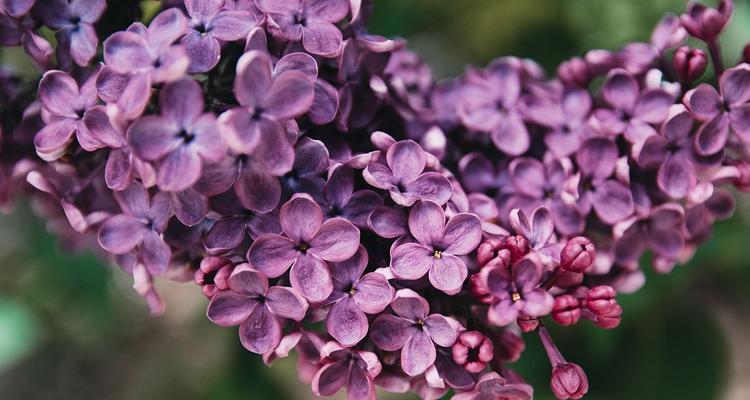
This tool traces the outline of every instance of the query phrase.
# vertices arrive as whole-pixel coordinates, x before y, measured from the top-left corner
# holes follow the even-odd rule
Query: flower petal
[[[307,51],[313,54],[329,58],[335,56],[339,53],[342,46],[342,33],[334,24],[320,20],[309,20],[306,25],[302,28],[302,44]]]
[[[331,336],[344,346],[349,347],[353,346],[360,342],[367,334],[369,327],[367,317],[351,297],[346,296],[332,306],[326,320],[326,329]]]
[[[423,373],[429,367],[434,363],[436,356],[436,349],[431,339],[424,331],[420,329],[406,342],[401,351],[401,365],[404,372],[410,376],[416,376]]]
[[[160,189],[168,191],[181,191],[186,189],[193,185],[200,177],[201,167],[201,161],[195,150],[187,146],[181,145],[171,151],[159,161],[157,171],[157,183]]]
[[[431,314],[424,320],[426,333],[427,332],[433,342],[442,347],[450,347],[455,343],[458,336],[460,327],[459,323],[451,318],[438,314]]]
[[[726,145],[729,135],[729,117],[724,113],[718,115],[713,119],[703,124],[696,133],[694,140],[695,149],[698,154],[706,156],[716,154],[722,150]]]
[[[135,218],[121,213],[110,218],[102,224],[98,234],[98,241],[102,248],[113,254],[124,254],[130,251],[141,242],[145,229],[142,223]]]
[[[234,326],[241,324],[248,318],[259,303],[254,299],[250,297],[236,293],[230,290],[225,290],[217,293],[212,297],[207,309],[207,316],[209,320],[217,325],[225,327]]]
[[[225,41],[235,41],[246,38],[251,29],[256,25],[257,21],[253,13],[246,11],[232,11],[226,10],[217,14],[213,19],[211,23],[211,34],[218,39]]]
[[[296,261],[292,266],[289,277],[292,287],[297,290],[307,299],[312,302],[320,302],[326,300],[333,290],[333,282],[327,264],[323,261],[316,257],[308,254],[305,254],[298,257]]]
[[[662,190],[674,199],[684,198],[697,183],[697,177],[695,167],[685,154],[678,153],[668,157],[664,164],[660,167],[657,176],[657,183]]]
[[[313,81],[303,73],[298,71],[289,71],[275,77],[263,104],[265,111],[280,120],[295,118],[306,113],[312,104],[314,97]]]
[[[429,271],[435,260],[433,256],[433,251],[423,245],[416,243],[404,243],[393,250],[391,256],[391,268],[395,276],[401,279],[414,280],[421,278]]]
[[[603,95],[607,102],[618,110],[630,112],[634,107],[638,98],[639,92],[638,84],[632,75],[625,70],[619,69],[615,69],[610,72],[604,85],[603,90]]]
[[[386,158],[388,165],[397,181],[405,184],[413,181],[418,178],[424,169],[426,164],[426,156],[420,145],[411,140],[404,140],[396,143],[389,148],[386,154]]]
[[[342,218],[333,218],[324,222],[318,231],[309,243],[310,247],[309,252],[327,261],[343,261],[355,254],[358,248],[360,240],[360,233],[358,228],[348,221]]]
[[[238,61],[236,77],[234,83],[234,94],[241,105],[249,107],[257,107],[262,105],[271,87],[272,79],[272,63],[270,57],[265,53],[258,51],[251,51],[242,55]]]
[[[459,292],[468,274],[467,268],[463,260],[458,257],[451,254],[443,254],[441,258],[434,260],[429,271],[429,281],[434,287],[448,294],[455,294]]]
[[[456,255],[464,255],[469,253],[475,249],[479,244],[482,238],[481,220],[472,214],[462,213],[454,216],[449,220],[445,227],[442,241],[445,246],[444,252]]]
[[[275,348],[281,342],[281,325],[274,315],[263,305],[257,305],[245,322],[240,325],[239,334],[242,345],[249,351],[259,354],[263,354]]]
[[[44,108],[55,115],[60,116],[76,117],[76,108],[79,102],[79,90],[78,85],[73,78],[66,73],[61,71],[49,71],[44,74],[39,84],[39,98]]]
[[[360,309],[369,314],[376,314],[383,311],[391,302],[395,294],[395,291],[388,282],[387,278],[382,274],[378,272],[372,272],[363,276],[356,284],[354,288],[355,292],[352,296]]]
[[[235,183],[235,191],[243,206],[251,210],[258,212],[268,212],[277,207],[281,197],[281,187],[277,178],[271,175],[255,162],[248,161],[243,167]]]
[[[628,187],[619,182],[612,180],[607,180],[597,186],[593,194],[593,207],[599,219],[608,224],[613,224],[623,220],[633,214],[634,210],[634,203],[632,194]]]
[[[309,245],[318,231],[321,227],[323,219],[323,213],[318,204],[309,197],[304,195],[297,195],[285,203],[280,210],[280,222],[284,232],[289,238],[298,243],[303,241]],[[355,248],[349,256],[355,252]]]
[[[291,266],[292,262],[296,259],[298,254],[293,243],[288,239],[277,234],[265,234],[258,237],[253,243],[249,249],[247,254],[247,258],[251,265],[271,278],[275,278],[282,275]]]
[[[179,143],[178,133],[179,129],[175,124],[164,118],[152,115],[148,115],[138,119],[128,128],[127,137],[130,145],[134,153],[140,158],[146,161],[152,161],[157,160],[163,157]]]
[[[416,330],[414,322],[409,320],[388,314],[381,314],[376,318],[371,327],[370,336],[373,342],[382,349],[388,351],[395,351],[402,348]]]
[[[268,291],[266,295],[266,304],[271,312],[278,316],[296,321],[300,321],[304,318],[308,308],[308,302],[294,290],[290,288],[281,286],[272,286]]]

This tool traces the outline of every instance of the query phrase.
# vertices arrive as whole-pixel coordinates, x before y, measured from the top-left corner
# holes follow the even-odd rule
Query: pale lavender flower
[[[345,0],[289,0],[285,1],[267,0],[256,0],[256,4],[260,10],[269,15],[272,21],[272,31],[277,30],[280,37],[288,41],[301,42],[307,52],[325,57],[334,57],[340,52],[342,41],[342,33],[334,24],[342,20],[350,11],[349,1]]]
[[[225,0],[185,0],[185,5],[190,21],[190,25],[181,41],[185,48],[190,59],[190,65],[187,72],[194,73],[207,72],[215,67],[220,59],[222,42],[236,41],[245,38],[250,31],[258,22],[258,16],[248,10],[240,10],[226,9]]]
[[[526,113],[530,120],[552,129],[545,136],[545,143],[551,152],[558,157],[566,157],[575,152],[582,141],[590,134],[591,128],[588,124],[588,120],[592,106],[592,99],[588,92],[578,87],[568,87],[561,93],[559,101],[541,97],[534,97],[526,103]]]
[[[405,206],[410,206],[420,200],[428,200],[443,205],[450,199],[452,190],[451,184],[448,179],[436,172],[424,172],[427,157],[424,151],[415,141],[405,140],[396,143],[389,147],[384,158],[382,153],[369,162],[363,173],[365,180],[372,186],[389,191],[392,199],[398,204]]]
[[[95,83],[99,72],[97,68],[80,87],[72,77],[64,72],[55,70],[46,72],[39,84],[39,97],[45,112],[42,114],[46,124],[34,137],[34,143],[37,153],[43,160],[52,161],[64,155],[69,144],[73,141],[74,134],[78,144],[86,151],[92,151],[105,147],[117,148],[125,143],[120,134],[111,124],[103,106],[98,106]]]
[[[193,185],[200,177],[203,163],[218,162],[225,154],[226,148],[218,132],[215,116],[211,113],[204,113],[204,105],[203,94],[198,83],[189,77],[166,84],[160,92],[159,97],[160,115],[150,115],[141,117],[132,124],[128,130],[127,135],[130,146],[135,154],[143,160],[155,162],[157,172],[157,183],[161,189],[169,191],[182,191]]]
[[[719,79],[719,91],[707,84],[701,84],[684,95],[683,101],[696,119],[704,122],[698,130],[695,137],[695,150],[702,155],[712,155],[721,151],[727,143],[730,127],[739,139],[750,143],[750,68],[744,64],[737,67],[731,68],[724,72]]]
[[[401,358],[401,366],[404,372],[410,376],[415,376],[421,374],[435,362],[436,354],[435,344],[444,347],[453,346],[458,336],[460,324],[451,318],[438,314],[429,314],[429,306],[426,300],[410,289],[400,289],[390,306],[395,314],[380,314],[372,324],[370,336],[374,343],[383,350],[390,351],[400,350]]]
[[[312,380],[312,391],[319,396],[333,396],[340,388],[347,386],[347,400],[376,400],[374,378],[380,374],[382,367],[377,355],[373,352],[344,348],[335,342],[327,342],[321,349],[322,366],[316,373]]]
[[[391,302],[395,292],[384,275],[378,272],[373,272],[362,275],[368,263],[368,254],[364,247],[360,245],[356,253],[350,258],[341,262],[331,262],[329,265],[334,282],[334,290],[326,302],[332,305],[326,319],[326,328],[329,334],[342,345],[348,347],[356,345],[367,335],[369,324],[366,314],[377,314],[383,311]]]
[[[247,253],[247,258],[253,266],[273,279],[282,275],[291,267],[290,276],[291,285],[311,301],[323,301],[332,293],[334,285],[326,262],[334,262],[346,260],[356,253],[359,243],[359,230],[351,223],[341,218],[333,218],[323,222],[323,214],[320,206],[307,195],[297,194],[281,207],[279,218],[284,234],[263,234],[255,240]]]
[[[412,280],[418,279],[428,274],[429,280],[434,287],[449,294],[456,294],[460,289],[467,276],[467,268],[465,262],[459,257],[473,251],[480,243],[482,236],[481,222],[474,214],[460,213],[450,218],[446,224],[446,213],[441,206],[431,201],[423,201],[413,206],[408,219],[409,230],[418,243],[403,243],[391,250],[391,268],[395,276],[401,279]]]
[[[96,54],[98,43],[98,38],[93,24],[99,20],[106,7],[106,0],[39,0],[35,9],[39,19],[51,28],[57,30],[56,36],[58,44],[57,51],[58,63],[65,67],[69,66],[71,58],[78,66],[86,66]]]
[[[307,301],[292,288],[277,286],[269,287],[268,280],[265,275],[252,269],[248,263],[237,266],[227,280],[230,289],[219,291],[212,297],[207,309],[207,316],[211,321],[220,326],[240,326],[239,333],[241,343],[249,351],[260,354],[266,353],[274,348],[280,343],[282,335],[282,323],[284,319],[299,321],[303,319],[307,311],[308,305]]]
[[[255,239],[265,233],[281,233],[281,228],[278,218],[278,213],[260,213],[244,208],[241,203],[233,192],[227,192],[211,199],[211,208],[222,216],[215,221],[203,239],[203,243],[207,251],[211,254],[219,254],[231,251],[239,247],[246,238]]]
[[[112,254],[118,255],[125,254],[136,248],[139,258],[146,267],[151,275],[158,276],[166,271],[171,255],[170,247],[163,240],[161,236],[171,215],[171,203],[166,193],[158,193],[151,198],[146,190],[138,183],[132,183],[127,189],[114,193],[114,197],[123,212],[106,220],[99,229],[98,238],[100,246]]]

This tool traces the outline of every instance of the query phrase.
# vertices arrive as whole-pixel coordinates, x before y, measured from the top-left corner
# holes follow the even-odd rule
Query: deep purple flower
[[[337,126],[344,131],[361,128],[371,121],[382,100],[377,97],[371,86],[370,78],[384,70],[388,57],[388,53],[378,53],[368,52],[360,49],[356,40],[348,39],[344,41],[342,53],[337,57],[338,65],[338,71],[337,75],[339,104],[336,120]]]
[[[333,292],[326,302],[332,304],[326,320],[326,329],[331,336],[344,346],[349,347],[355,345],[365,337],[368,331],[369,325],[366,314],[376,314],[381,312],[390,304],[394,294],[394,290],[384,275],[378,272],[373,272],[362,275],[368,263],[368,254],[364,247],[360,245],[358,251],[350,258],[341,262],[331,262],[329,266],[334,282],[334,288]]]
[[[285,139],[283,124],[286,120],[297,117],[307,112],[313,101],[313,81],[305,74],[299,71],[291,70],[274,76],[272,63],[269,54],[257,51],[251,51],[244,54],[237,63],[237,73],[234,82],[234,94],[241,106],[224,112],[219,118],[222,133],[228,145],[237,152],[249,154],[263,142],[270,140],[282,147],[286,141],[285,147],[290,150],[276,149],[282,153],[291,151],[289,143]]]
[[[39,97],[45,112],[43,114],[46,124],[34,137],[34,144],[38,155],[44,160],[53,161],[64,155],[75,134],[78,143],[85,151],[93,151],[100,148],[107,147],[117,148],[125,143],[120,134],[111,124],[103,106],[98,106],[95,84],[99,72],[97,68],[80,87],[73,78],[64,72],[55,70],[46,72],[39,84]]]
[[[319,206],[308,195],[298,194],[281,207],[279,218],[284,234],[264,234],[257,238],[247,252],[247,258],[253,266],[270,277],[275,278],[282,275],[291,267],[290,276],[291,285],[311,301],[323,301],[332,293],[334,285],[326,262],[344,261],[354,255],[359,245],[359,230],[351,223],[341,218],[333,218],[323,222],[323,213]]]
[[[104,59],[105,67],[97,82],[98,94],[113,107],[115,112],[125,118],[135,118],[141,114],[151,96],[151,84],[169,82],[181,78],[187,70],[189,59],[183,46],[172,44],[184,35],[187,25],[187,19],[179,9],[172,8],[158,14],[151,22],[147,29],[142,23],[134,23],[125,31],[116,32],[104,41]]]
[[[458,336],[460,324],[451,318],[438,314],[429,314],[429,306],[426,300],[410,289],[401,289],[396,293],[396,297],[391,304],[391,308],[396,315],[388,314],[382,314],[376,318],[372,325],[370,335],[374,343],[383,350],[390,351],[401,350],[401,366],[404,372],[410,376],[415,376],[421,374],[434,363],[436,356],[435,344],[444,347],[453,346]]]
[[[127,134],[129,143],[136,155],[145,160],[155,162],[157,167],[157,183],[161,189],[169,191],[181,191],[193,185],[201,175],[202,164],[219,161],[224,155],[226,148],[217,130],[216,119],[212,113],[204,113],[204,103],[202,90],[197,82],[189,78],[186,78],[166,84],[159,93],[160,116],[150,115],[139,118],[130,127]]]
[[[96,54],[98,39],[93,24],[99,20],[106,7],[106,0],[40,0],[35,9],[40,19],[49,27],[57,30],[56,36],[58,44],[57,56],[59,64],[66,66],[70,64],[70,59],[80,66],[86,66]]]
[[[451,198],[452,187],[448,179],[436,172],[424,172],[427,157],[424,151],[415,141],[405,140],[396,143],[389,147],[384,158],[382,152],[369,162],[363,173],[365,180],[372,186],[389,191],[392,199],[398,204],[409,207],[419,200],[428,200],[443,205]]]
[[[559,101],[540,97],[532,97],[533,101],[527,102],[526,109],[529,119],[551,129],[545,136],[545,143],[550,151],[558,157],[566,157],[575,152],[583,139],[590,134],[591,128],[587,121],[589,117],[592,105],[591,97],[587,91],[577,87],[569,87],[562,91]]]
[[[691,36],[707,42],[713,42],[729,21],[733,11],[733,0],[721,0],[716,8],[712,8],[697,2],[691,1],[688,5],[685,13],[680,16],[680,20],[683,26]]]
[[[282,319],[290,319],[296,321],[301,321],[307,312],[308,302],[292,288],[280,286],[269,287],[268,280],[265,275],[252,269],[249,264],[243,264],[236,267],[228,279],[229,290],[223,290],[216,293],[212,298],[207,309],[207,316],[211,321],[220,326],[240,326],[239,332],[241,344],[248,350],[255,353],[262,354],[276,347],[280,342],[282,335]]]
[[[220,58],[222,41],[236,41],[245,38],[250,31],[258,23],[258,16],[248,10],[234,10],[226,9],[225,0],[185,0],[185,4],[190,21],[190,26],[181,41],[185,48],[190,59],[189,73],[200,73],[209,71],[217,65]]]
[[[693,118],[680,106],[675,106],[673,115],[663,124],[660,135],[655,135],[648,138],[636,158],[640,166],[646,169],[657,168],[657,183],[660,189],[674,199],[684,198],[697,185],[697,171],[694,162],[696,157],[691,136],[693,129]]]
[[[347,400],[376,400],[374,378],[380,374],[382,367],[376,354],[368,351],[354,350],[342,347],[335,342],[328,342],[321,349],[322,366],[313,377],[312,384],[312,391],[319,396],[333,396],[340,388],[347,386]]]
[[[303,46],[308,52],[325,57],[334,57],[340,52],[342,40],[342,33],[334,24],[342,20],[350,11],[349,1],[345,0],[291,0],[287,1],[265,0],[256,0],[256,4],[260,10],[269,15],[272,21],[272,29],[278,30],[280,36],[285,40],[297,42],[301,40]]]
[[[530,400],[533,398],[533,389],[530,385],[521,383],[510,383],[504,378],[495,372],[490,372],[483,375],[471,391],[456,394],[452,399],[457,400]]]
[[[158,193],[150,199],[147,191],[138,183],[133,183],[126,189],[119,192],[114,192],[114,197],[121,209],[123,214],[116,215],[106,220],[99,229],[98,239],[100,246],[112,254],[119,255],[124,254],[136,249],[140,259],[146,267],[151,275],[156,276],[163,274],[166,270],[171,256],[171,249],[163,240],[161,236],[171,215],[171,203],[166,193]]]
[[[719,91],[707,84],[701,84],[684,95],[683,101],[696,119],[704,122],[698,130],[695,137],[695,148],[699,155],[712,155],[721,151],[726,144],[729,137],[729,127],[741,139],[746,142],[750,142],[750,67],[744,64],[737,67],[731,68],[724,72],[719,79]]]
[[[613,109],[597,109],[594,113],[599,129],[609,134],[624,134],[625,138],[632,143],[641,142],[650,136],[655,135],[657,131],[649,124],[660,124],[666,119],[669,106],[675,102],[669,93],[661,89],[646,89],[641,91],[638,82],[630,72],[620,69],[614,69],[609,73],[603,88],[603,96]]]
[[[370,215],[375,209],[383,204],[382,198],[376,193],[370,190],[361,190],[354,192],[354,182],[353,169],[345,165],[340,164],[331,168],[328,179],[323,189],[324,206],[327,206],[326,215],[329,217],[341,216],[348,220],[361,229],[368,229],[368,220]]]
[[[489,132],[492,140],[497,148],[509,155],[520,155],[528,150],[530,143],[529,135],[518,109],[518,103],[521,92],[521,79],[520,72],[510,63],[498,62],[488,71],[480,75],[474,75],[471,84],[476,86],[481,94],[477,96],[469,94],[463,98],[459,104],[458,114],[465,126],[476,131]]]
[[[207,251],[211,254],[219,254],[234,250],[248,237],[254,239],[265,233],[281,233],[281,228],[278,218],[278,213],[262,213],[254,212],[243,207],[241,203],[233,192],[226,192],[225,194],[212,198],[211,203],[212,209],[222,215],[213,224],[203,239],[203,243]]]
[[[401,279],[414,280],[428,274],[431,284],[436,288],[450,294],[456,294],[460,289],[468,274],[466,264],[459,256],[470,253],[479,245],[482,235],[481,223],[475,215],[464,213],[456,214],[446,222],[446,216],[442,207],[432,201],[423,201],[414,206],[409,215],[408,224],[411,234],[417,239],[417,243],[403,243],[391,250],[391,268],[395,276]]]
[[[542,268],[539,262],[531,258],[526,257],[514,263],[508,267],[504,266],[482,270],[482,279],[492,295],[492,303],[487,314],[488,321],[497,326],[504,326],[510,324],[520,317],[527,317],[536,318],[550,313],[554,304],[554,300],[551,294],[540,287],[542,275]]]
[[[569,159],[551,160],[544,164],[536,159],[523,157],[513,159],[509,166],[509,172],[512,183],[516,190],[513,198],[506,200],[515,207],[519,207],[529,213],[539,206],[547,207],[550,211],[554,220],[554,224],[558,231],[564,235],[574,235],[584,230],[584,220],[576,204],[573,196],[565,190],[565,181],[569,179],[572,167]]]
[[[589,139],[583,143],[577,154],[576,159],[581,171],[573,177],[576,183],[579,198],[578,202],[579,210],[586,216],[593,208],[600,220],[608,224],[613,224],[627,218],[634,212],[634,205],[633,196],[628,186],[615,179],[609,179],[615,171],[618,154],[616,143],[608,138],[598,137]]]

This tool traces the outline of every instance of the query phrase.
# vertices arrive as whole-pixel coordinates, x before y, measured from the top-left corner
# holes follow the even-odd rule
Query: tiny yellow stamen
[[[519,301],[521,299],[521,295],[518,293],[513,293],[512,296],[512,301],[515,302]]]
[[[442,257],[442,251],[438,250],[435,250],[433,254],[433,257],[437,259],[441,259]]]
[[[355,288],[351,288],[349,291],[350,296],[351,295],[354,295],[356,293],[356,289]]]

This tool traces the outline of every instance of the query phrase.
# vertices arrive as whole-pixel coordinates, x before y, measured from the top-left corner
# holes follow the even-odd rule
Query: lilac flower
[[[349,222],[341,218],[333,218],[323,222],[323,213],[319,206],[309,196],[298,194],[282,206],[279,216],[283,234],[263,234],[255,240],[247,253],[247,258],[253,266],[271,278],[279,277],[291,267],[290,276],[291,285],[311,301],[323,301],[332,293],[334,285],[326,262],[344,261],[354,255],[359,245],[359,230]]]
[[[57,30],[56,36],[58,44],[58,62],[63,66],[69,66],[71,58],[78,66],[86,66],[96,54],[98,39],[93,24],[99,20],[106,7],[106,0],[40,0],[35,9],[38,13],[38,17],[48,26]]]
[[[545,135],[545,143],[551,152],[558,157],[566,157],[575,152],[583,139],[590,134],[591,128],[587,122],[592,106],[592,101],[588,92],[578,87],[571,87],[565,89],[560,96],[560,100],[556,101],[540,97],[528,102],[525,107],[530,120],[550,128],[550,132]]]
[[[540,287],[542,275],[542,268],[540,263],[531,258],[526,257],[514,263],[508,267],[491,268],[482,270],[482,279],[492,295],[492,304],[488,310],[487,317],[490,323],[499,326],[504,326],[510,324],[520,317],[527,317],[536,318],[547,314],[551,312],[554,304],[554,300],[551,294]]]
[[[98,73],[96,69],[80,87],[73,78],[63,71],[48,71],[43,77],[39,84],[39,97],[45,112],[44,116],[47,123],[34,137],[34,143],[38,156],[47,161],[53,161],[64,155],[75,134],[78,143],[85,151],[93,151],[100,148],[107,147],[117,148],[125,143],[118,131],[111,125],[103,106],[97,106],[97,100],[95,84]]]
[[[330,217],[342,216],[354,224],[361,229],[368,229],[368,220],[370,215],[375,209],[383,204],[382,198],[374,192],[370,190],[361,190],[354,192],[354,183],[353,170],[349,167],[341,164],[331,168],[328,179],[323,189],[324,204],[327,208],[326,215]]]
[[[350,9],[348,0],[293,0],[280,2],[273,0],[256,0],[256,4],[260,10],[269,15],[272,21],[271,27],[279,31],[279,36],[288,41],[297,42],[301,40],[303,46],[308,52],[325,57],[335,57],[341,49],[342,37],[341,31],[334,24],[346,17]]]
[[[404,372],[410,376],[415,376],[421,374],[434,363],[436,356],[435,344],[444,347],[452,346],[455,342],[458,335],[460,325],[454,319],[438,314],[428,314],[429,306],[426,300],[410,289],[401,289],[396,293],[396,297],[391,304],[391,308],[396,315],[388,314],[380,314],[372,324],[370,336],[374,343],[383,350],[390,351],[401,350],[401,366]]]
[[[666,119],[669,106],[674,103],[672,96],[662,89],[646,89],[641,91],[637,81],[630,72],[620,69],[616,69],[609,72],[603,88],[603,97],[614,109],[597,109],[594,113],[600,129],[609,134],[618,134],[623,133],[626,139],[632,143],[641,142],[650,136],[655,135],[657,131],[649,124],[660,124]]]
[[[23,16],[27,14],[35,4],[35,0],[3,0],[0,4],[0,14],[6,15],[15,18]]]
[[[171,203],[166,193],[158,193],[150,199],[146,190],[139,183],[132,183],[128,188],[120,192],[115,192],[114,197],[123,212],[106,220],[99,229],[98,240],[102,248],[111,253],[117,255],[125,254],[135,249],[151,275],[156,276],[163,274],[166,270],[171,256],[171,249],[163,240],[161,236],[171,215]]]
[[[199,268],[194,275],[194,282],[200,287],[203,294],[210,299],[215,294],[220,290],[225,290],[229,289],[228,279],[232,272],[235,266],[229,259],[222,257],[206,257],[201,260]]]
[[[687,32],[692,36],[706,42],[713,42],[726,25],[730,18],[733,11],[733,1],[729,0],[720,0],[719,5],[714,9],[700,3],[691,1],[688,5],[685,13],[680,16],[680,21]]]
[[[329,264],[334,283],[334,290],[326,303],[333,303],[326,320],[326,329],[341,345],[349,347],[357,344],[366,336],[369,326],[366,314],[377,314],[381,312],[390,304],[394,294],[394,290],[384,275],[378,272],[373,272],[362,275],[368,263],[368,254],[364,247],[360,245],[356,253],[350,258],[341,262],[333,262]]]
[[[139,23],[132,24],[127,31],[116,32],[104,41],[104,58],[105,68],[99,78],[97,86],[100,96],[113,105],[116,111],[125,118],[134,118],[141,114],[151,95],[150,88],[153,83],[161,83],[173,81],[182,77],[187,70],[189,59],[183,46],[171,44],[184,35],[188,20],[178,8],[172,8],[158,14],[152,21],[148,28]]]
[[[226,9],[225,0],[185,0],[185,5],[190,19],[190,27],[181,41],[185,48],[190,59],[189,73],[200,73],[209,71],[217,65],[220,58],[222,41],[233,41],[244,39],[250,31],[257,24],[258,16],[248,10],[240,10]]]
[[[745,64],[724,71],[719,80],[719,91],[707,84],[702,84],[685,94],[683,101],[696,119],[704,122],[698,130],[695,137],[695,148],[699,155],[712,155],[721,151],[727,142],[729,135],[729,127],[741,139],[746,142],[750,142],[750,69]]]
[[[427,157],[424,151],[416,142],[409,140],[394,143],[387,151],[384,158],[382,153],[369,162],[363,173],[365,180],[372,186],[389,191],[392,199],[398,204],[409,207],[419,200],[429,200],[442,205],[450,199],[452,188],[448,179],[436,172],[424,172]]]
[[[239,330],[240,340],[243,346],[248,350],[255,353],[262,354],[276,347],[281,340],[282,332],[281,322],[285,319],[299,321],[303,319],[308,307],[308,302],[293,289],[281,286],[269,287],[268,280],[265,275],[252,269],[248,263],[237,266],[227,280],[230,290],[223,290],[218,292],[212,297],[207,309],[207,316],[211,321],[220,326],[240,326]]]
[[[685,212],[680,204],[666,203],[653,208],[648,215],[641,218],[632,218],[617,225],[615,230],[622,232],[615,244],[615,253],[617,261],[622,265],[636,265],[646,248],[652,250],[655,256],[668,260],[672,263],[676,262],[683,248],[684,242],[683,232],[685,220]]]
[[[204,106],[203,95],[199,84],[191,79],[185,78],[166,84],[159,95],[160,116],[150,115],[139,118],[130,127],[127,134],[129,143],[134,153],[144,160],[156,162],[157,169],[157,183],[161,189],[171,191],[181,191],[193,185],[201,175],[202,163],[218,162],[225,154],[225,146],[218,133],[214,114],[203,112]]]
[[[530,385],[521,383],[510,383],[504,378],[495,372],[490,372],[485,374],[481,377],[472,391],[456,394],[452,400],[483,400],[487,399],[500,400],[529,400],[533,398],[533,389]]]
[[[683,43],[687,38],[687,33],[681,24],[680,18],[674,14],[668,13],[657,25],[653,30],[650,41],[653,46],[661,53],[668,49],[676,47]]]
[[[277,213],[257,213],[243,207],[235,195],[231,191],[212,199],[212,209],[219,212],[222,217],[216,220],[204,237],[203,242],[206,249],[210,254],[219,254],[234,250],[248,237],[255,239],[265,233],[280,233],[281,229]]]
[[[696,157],[691,139],[693,121],[689,113],[680,106],[675,106],[675,113],[663,124],[660,135],[655,135],[648,138],[636,158],[640,166],[645,169],[658,168],[657,175],[657,183],[660,189],[674,199],[684,198],[697,184],[697,173],[694,161]]]
[[[219,121],[223,137],[231,148],[240,153],[250,153],[264,141],[271,140],[283,146],[285,134],[282,123],[287,120],[304,114],[312,104],[314,94],[312,81],[304,73],[297,71],[284,72],[274,77],[271,60],[268,54],[257,51],[251,51],[244,54],[237,63],[237,73],[234,83],[234,93],[241,107],[235,108],[225,112],[219,117]],[[286,148],[290,146],[287,141]]]
[[[322,366],[313,377],[312,384],[313,392],[319,396],[333,396],[341,387],[347,386],[347,400],[375,400],[376,396],[374,382],[374,378],[379,375],[382,367],[375,353],[359,350],[344,348],[334,342],[328,342],[321,348]]]
[[[529,149],[530,141],[527,129],[518,111],[517,106],[521,91],[521,77],[519,72],[512,64],[500,62],[491,70],[476,77],[471,83],[481,90],[480,96],[466,95],[459,105],[458,114],[465,126],[471,129],[483,132],[490,132],[490,137],[497,148],[509,155],[521,155]]]
[[[463,366],[469,373],[478,373],[484,370],[488,362],[492,360],[494,355],[492,342],[485,336],[477,331],[464,331],[459,335],[458,339],[452,348],[452,357],[456,364]]]
[[[454,294],[459,291],[467,276],[467,266],[459,256],[467,254],[474,250],[480,243],[482,236],[481,223],[475,215],[463,213],[456,214],[446,223],[445,213],[441,206],[431,201],[424,201],[415,205],[410,212],[408,222],[410,232],[417,239],[418,243],[404,243],[391,250],[391,268],[395,276],[401,279],[414,280],[420,278],[429,272],[429,280],[434,287],[449,294]]]
[[[339,105],[336,117],[337,126],[344,131],[361,128],[371,121],[381,102],[373,91],[370,82],[371,77],[382,71],[385,67],[388,57],[387,53],[374,53],[361,50],[354,39],[346,39],[344,43],[342,53],[337,57],[338,65],[338,75],[337,73]]]
[[[612,140],[600,137],[590,139],[583,143],[577,154],[577,161],[581,172],[572,178],[577,182],[579,199],[578,204],[580,210],[585,216],[589,213],[592,207],[599,219],[608,224],[614,224],[630,216],[634,211],[634,205],[632,193],[626,185],[609,177],[615,172],[618,151],[617,146]]]
[[[565,191],[565,181],[569,179],[571,167],[570,161],[566,159],[549,161],[545,164],[533,158],[520,157],[513,160],[509,166],[510,179],[516,190],[515,198],[507,200],[515,206],[521,207],[525,211],[530,212],[540,206],[546,207],[551,211],[556,229],[564,235],[572,235],[582,232],[584,227],[584,220],[572,196]]]

